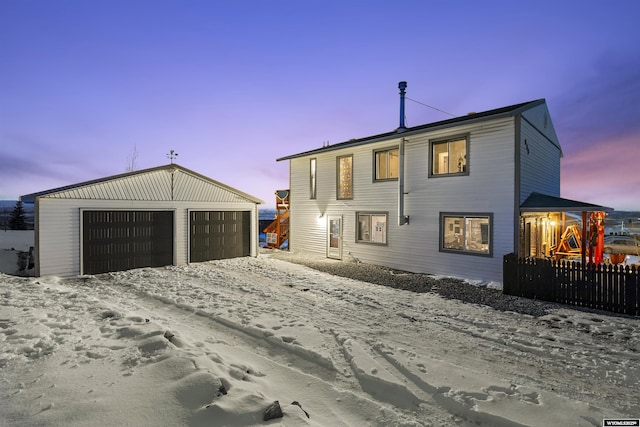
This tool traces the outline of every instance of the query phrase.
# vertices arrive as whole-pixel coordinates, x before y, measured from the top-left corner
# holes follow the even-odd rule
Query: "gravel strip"
[[[485,305],[501,311],[511,311],[536,317],[544,316],[551,310],[563,307],[554,303],[534,300],[503,294],[501,290],[472,285],[462,280],[453,278],[436,278],[431,275],[419,273],[412,273],[369,264],[318,258],[282,251],[267,252],[270,257],[306,266],[316,270],[339,276],[418,293],[432,292],[448,299],[454,299],[467,303]]]

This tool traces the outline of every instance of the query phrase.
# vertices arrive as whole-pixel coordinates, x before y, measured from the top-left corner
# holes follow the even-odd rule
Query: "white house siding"
[[[51,208],[57,201],[53,199],[38,199],[35,204],[36,221],[35,226],[36,254],[37,275],[49,275],[70,276],[79,274],[80,268],[79,259],[80,253],[79,210],[75,215],[69,213],[69,209],[63,207]],[[63,201],[62,204],[69,204],[69,201]]]
[[[179,265],[188,264],[189,238],[189,212],[193,210],[232,211],[251,211],[251,235],[256,237],[251,239],[251,256],[257,256],[257,213],[255,205],[244,203],[194,202],[174,202],[170,204],[162,201],[137,202],[131,201],[91,200],[40,198],[37,202],[38,222],[36,232],[39,270],[38,275],[72,276],[81,274],[80,262],[81,252],[81,210],[87,209],[100,210],[169,210],[174,212],[174,264]]]
[[[173,192],[173,200],[171,200],[172,189],[169,171],[161,169],[129,176],[115,178],[47,194],[36,198],[36,227],[35,232],[38,275],[47,275],[70,276],[81,274],[81,210],[86,209],[111,210],[170,210],[174,212],[174,264],[187,264],[189,257],[189,212],[193,210],[226,211],[251,211],[251,256],[257,256],[258,248],[258,216],[257,199],[250,199],[226,186],[180,169],[174,173]]]
[[[561,151],[552,123],[545,106],[541,105],[524,114],[521,123],[521,129],[519,149],[520,153],[520,182],[519,203],[523,202],[533,191],[555,197],[560,197],[560,167]]]
[[[331,215],[343,215],[343,260],[357,259],[364,262],[410,271],[500,281],[502,276],[502,255],[513,250],[514,210],[514,118],[506,118],[459,126],[418,135],[400,134],[395,139],[327,152],[313,156],[291,159],[291,224],[290,241],[291,249],[326,254],[326,216]],[[488,257],[439,252],[439,212],[493,213],[493,257]],[[470,176],[428,178],[429,153],[429,140],[465,135],[470,134],[470,146],[468,156]],[[405,151],[405,206],[405,214],[410,216],[410,224],[398,226],[398,182],[394,181],[373,183],[373,150],[397,145],[402,137],[406,138]],[[388,213],[387,245],[383,246],[356,242],[356,213],[359,211]],[[354,155],[353,169],[354,183],[353,200],[336,200],[336,156]],[[317,186],[317,200],[309,200],[309,161],[311,157],[318,158]]]
[[[335,205],[336,177],[336,160],[335,155],[325,155],[317,156],[316,191],[316,199],[310,199],[310,160],[311,156],[290,160],[290,219],[289,246],[292,251],[303,251],[321,254],[326,254],[326,227],[328,214],[343,214],[342,210],[338,210]]]
[[[529,108],[522,112],[522,116],[528,121],[534,124],[537,128],[542,133],[550,140],[560,147],[559,142],[546,102],[533,107]]]

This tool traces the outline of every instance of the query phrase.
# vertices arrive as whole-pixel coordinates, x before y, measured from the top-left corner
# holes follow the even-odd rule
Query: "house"
[[[174,163],[167,165],[103,178],[22,196],[21,201],[35,203],[35,272],[37,276],[47,275],[70,276],[124,270],[135,268],[164,266],[243,256],[258,256],[258,206],[262,201],[252,196]]]
[[[560,198],[560,162],[562,151],[545,100],[541,99],[414,127],[404,127],[404,90],[406,83],[400,82],[400,126],[394,131],[335,144],[279,158],[276,161],[289,161],[290,179],[289,247],[291,251],[306,252],[342,260],[353,260],[408,271],[501,282],[503,256],[509,253],[524,254],[525,241],[530,250],[526,255],[549,253],[555,248],[541,240],[545,236],[551,240],[550,221],[543,231],[541,218],[559,212],[599,211],[603,208]],[[559,224],[554,232],[557,245],[561,232]]]

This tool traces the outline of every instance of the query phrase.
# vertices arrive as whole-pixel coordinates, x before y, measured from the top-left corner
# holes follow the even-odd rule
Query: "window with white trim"
[[[441,251],[454,252],[483,255],[492,255],[492,226],[493,214],[474,214],[440,213],[440,229]]]
[[[374,152],[375,170],[375,174],[374,178],[376,181],[383,180],[389,180],[398,179],[399,169],[399,148],[391,148],[393,149],[380,150]]]
[[[467,136],[448,140],[431,142],[431,176],[437,176],[459,174],[468,174],[467,156],[468,150],[468,140]]]
[[[357,242],[373,243],[378,244],[387,244],[387,213],[357,213]]]

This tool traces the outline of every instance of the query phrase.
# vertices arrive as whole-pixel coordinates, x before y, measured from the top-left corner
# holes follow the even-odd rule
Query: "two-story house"
[[[542,239],[558,241],[561,230],[541,229],[542,218],[551,218],[550,213],[602,210],[597,206],[560,199],[560,162],[562,151],[546,103],[543,99],[413,127],[404,127],[404,88],[401,81],[401,98],[400,127],[394,131],[335,144],[277,159],[290,162],[290,213],[289,246],[291,251],[312,253],[332,258],[358,261],[408,271],[467,278],[488,282],[501,282],[504,254],[522,252],[526,244],[542,248]],[[545,242],[547,253],[553,249]]]

